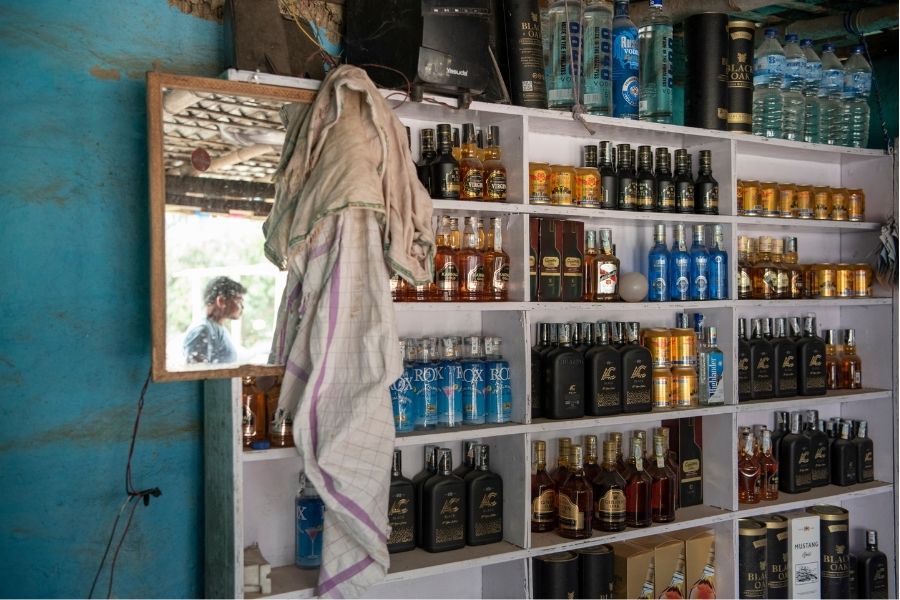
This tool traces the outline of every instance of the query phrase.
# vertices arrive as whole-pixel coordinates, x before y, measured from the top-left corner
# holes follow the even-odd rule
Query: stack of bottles
[[[546,441],[533,441],[531,492],[532,503],[531,528],[533,532],[555,531],[559,536],[575,539],[590,538],[595,530],[605,532],[623,531],[627,527],[639,528],[674,521],[679,485],[678,457],[669,448],[669,428],[662,427],[654,429],[652,440],[653,452],[647,453],[647,431],[635,430],[629,442],[630,454],[626,463],[622,449],[623,436],[618,432],[610,432],[603,444],[602,463],[597,462],[597,435],[585,435],[583,445],[573,445],[570,437],[559,438],[558,461],[557,468],[549,474],[546,467]]]
[[[493,336],[484,337],[474,336],[449,336],[441,338],[431,337],[400,339],[400,350],[404,359],[404,372],[390,389],[396,433],[490,423],[497,424],[510,422],[512,401],[509,363],[502,356],[502,338]]]
[[[246,375],[242,380],[242,422],[241,426],[242,442],[245,449],[264,450],[274,447],[293,447],[292,415],[283,409],[278,408],[278,402],[281,386],[281,377],[258,378]],[[267,382],[265,386],[261,385],[262,381]]]
[[[765,31],[765,39],[755,53],[753,105],[753,134],[760,136],[841,146],[866,147],[868,143],[869,123],[868,99],[872,84],[872,68],[865,59],[863,46],[855,47],[844,66],[836,56],[834,45],[827,43],[823,45],[821,58],[814,52],[812,41],[807,39],[800,41],[797,35],[789,34],[785,39],[784,48],[777,39],[777,30],[770,28]]]
[[[481,129],[477,130],[472,122],[462,125],[462,143],[459,142],[459,130],[448,124],[438,124],[435,130],[425,128],[420,131],[420,159],[416,163],[417,174],[420,181],[433,198],[499,202],[505,202],[507,189],[506,169],[501,160],[499,126],[489,126],[485,147]]]
[[[706,227],[700,224],[692,226],[692,244],[689,249],[685,242],[685,225],[676,223],[673,227],[673,242],[671,250],[667,250],[665,224],[655,224],[654,229],[654,244],[649,252],[647,273],[648,287],[647,300],[651,302],[721,300],[728,299],[728,255],[725,249],[723,229],[721,225],[712,225],[712,236],[706,238]]]
[[[460,301],[508,301],[510,257],[503,249],[503,224],[500,217],[491,217],[486,230],[483,218],[465,217],[462,234],[459,228],[459,218],[445,215],[439,217],[436,239],[437,250],[434,261],[434,280],[427,284],[411,286],[397,274],[391,278],[391,293],[394,301],[422,302],[437,301],[453,302]]]
[[[743,216],[789,218],[861,222],[865,220],[865,192],[858,188],[835,188],[823,186],[801,185],[790,183],[762,182],[750,180],[737,180],[737,198],[738,214]]]
[[[402,475],[402,452],[398,449],[394,450],[388,508],[388,521],[392,531],[386,543],[390,553],[411,550],[417,546],[429,552],[441,552],[461,548],[467,545],[475,546],[498,542],[503,539],[503,479],[490,469],[490,446],[473,441],[464,442],[465,462],[453,469],[452,450],[432,445],[424,446],[424,468],[410,480]]]
[[[673,175],[671,154],[669,148],[659,147],[654,151],[649,145],[640,145],[635,151],[627,142],[614,147],[610,141],[602,141],[599,146],[591,145],[583,146],[582,167],[542,163],[529,163],[529,203],[537,205],[555,205],[630,211],[690,213],[713,215],[719,214],[718,182],[712,176],[712,156],[710,150],[700,150],[698,175],[695,180],[692,169],[692,156],[685,148],[674,151],[675,170]]]

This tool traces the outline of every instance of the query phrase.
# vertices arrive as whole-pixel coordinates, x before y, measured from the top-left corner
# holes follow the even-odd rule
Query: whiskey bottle
[[[543,412],[545,417],[552,419],[565,419],[584,417],[584,357],[571,347],[571,324],[559,324],[559,346],[547,354],[542,360],[542,364],[544,387],[542,391],[542,397],[544,401]]]
[[[758,250],[750,270],[752,286],[752,298],[762,300],[771,300],[777,298],[776,290],[778,275],[775,265],[771,261],[772,244],[774,240],[768,236],[761,236],[758,241]]]
[[[811,448],[809,439],[802,434],[802,413],[796,412],[790,414],[790,432],[784,435],[781,439],[779,447],[779,490],[788,493],[795,493],[806,492],[811,488],[812,466]]]
[[[786,328],[787,323],[785,318],[777,318],[774,322],[774,328],[772,345],[774,366],[773,375],[774,397],[791,397],[797,395],[797,372],[796,345],[787,336]]]
[[[694,186],[694,195],[695,209],[698,214],[719,215],[718,197],[719,189],[717,181],[712,177],[711,162],[711,151],[707,150],[701,150],[699,154],[699,168],[698,177]]]
[[[752,433],[746,432],[742,434],[741,445],[738,457],[738,498],[740,503],[754,504],[760,502],[759,487],[759,480],[761,476],[761,469],[760,464],[755,455],[755,445]]]
[[[560,536],[573,539],[582,539],[591,537],[592,531],[593,494],[591,485],[585,480],[583,466],[583,449],[579,446],[573,446],[572,451],[572,461],[570,474],[558,491],[558,521],[557,532]]]
[[[477,155],[477,150],[475,129],[473,123],[465,123],[462,127],[462,137],[461,156],[459,160],[459,176],[460,186],[459,199],[464,200],[481,200],[484,194],[484,167]]]
[[[660,434],[655,434],[653,438],[654,444],[654,454],[647,468],[647,472],[651,478],[651,495],[650,508],[652,521],[660,523],[675,521],[675,516],[677,479],[675,474],[666,463],[666,457],[667,449],[664,445],[664,437]]]
[[[758,456],[758,460],[760,467],[760,479],[761,483],[760,488],[760,499],[764,501],[778,500],[779,482],[778,484],[779,476],[778,472],[779,468],[778,462],[773,453],[772,432],[766,429],[762,431],[762,438],[760,451]]]
[[[637,209],[637,188],[631,155],[630,144],[618,144],[616,154],[618,159],[617,170],[617,183],[618,195],[616,208],[620,210],[627,210],[632,211]]]
[[[557,518],[556,501],[556,485],[546,469],[546,442],[537,440],[533,444],[533,456],[531,480],[531,532],[545,532],[555,530]]]
[[[594,290],[593,300],[601,302],[619,300],[618,286],[620,261],[614,254],[611,239],[612,233],[611,229],[599,229],[599,251],[594,263],[594,274],[593,278],[596,286]]]
[[[746,318],[738,318],[738,325],[737,348],[738,356],[737,360],[738,372],[738,401],[752,400],[752,395],[751,388],[750,345],[747,339]]]
[[[456,260],[459,277],[459,300],[466,301],[479,301],[483,298],[485,271],[483,254],[477,250],[477,236],[474,217],[466,217],[463,235],[463,247],[457,254]]]
[[[752,266],[750,248],[750,238],[745,236],[738,236],[738,262],[737,285],[737,295],[738,299],[751,299],[753,295],[751,268]]]
[[[619,351],[610,345],[609,334],[609,324],[605,322],[598,322],[595,328],[595,344],[585,354],[585,414],[592,416],[602,416],[621,413],[622,381],[621,356]]]
[[[451,237],[450,232],[451,218],[445,215],[441,218],[437,236],[437,247],[434,260],[435,294],[435,299],[441,301],[458,301],[459,274],[456,258],[458,248],[451,247]]]
[[[589,230],[585,232],[585,249],[584,258],[582,264],[582,280],[583,286],[581,300],[587,302],[593,301],[594,291],[596,288],[594,264],[598,255],[596,233],[595,231]]]
[[[422,504],[423,500],[423,491],[424,485],[429,478],[436,474],[439,447],[435,445],[426,445],[423,450],[424,452],[424,464],[423,469],[412,478],[415,494],[414,499],[415,524],[414,531],[417,546],[421,546],[422,542],[423,522]]]
[[[501,221],[499,217],[491,217],[490,224],[492,234],[491,239],[492,243],[488,249],[484,260],[486,278],[484,296],[486,300],[497,301],[507,301],[510,273],[509,255],[503,249],[503,230]]]
[[[693,583],[689,592],[688,598],[693,599],[716,599],[715,576],[715,544],[711,543],[707,560],[704,566],[700,577],[697,581]]]
[[[877,599],[885,599],[889,597],[888,577],[888,563],[886,555],[878,549],[877,532],[873,530],[866,530],[866,549],[857,558],[857,582],[858,598]]]
[[[452,155],[458,162],[462,156],[461,152],[460,135],[460,129],[457,127],[452,127]]]
[[[789,330],[788,337],[797,344],[801,340],[803,336],[802,331],[800,325],[800,321],[799,317],[788,317],[788,328]]]
[[[432,197],[440,199],[460,199],[460,179],[459,164],[452,153],[453,149],[451,138],[451,126],[447,124],[438,124],[437,129],[437,144],[438,154],[431,163],[430,179]]]
[[[655,178],[652,172],[653,160],[653,155],[650,146],[643,145],[638,147],[638,159],[636,177],[637,199],[636,197],[637,210],[647,212],[656,210],[656,183]]]
[[[621,432],[613,431],[614,432],[609,432],[607,437],[608,441],[613,441],[616,445],[616,469],[624,479],[626,472],[626,464],[624,459],[623,446],[623,437]]]
[[[675,151],[675,175],[674,179],[675,193],[675,212],[682,213],[694,213],[695,209],[694,186],[691,164],[691,156],[685,149],[679,149]]]
[[[751,320],[750,360],[751,399],[756,400],[773,398],[773,376],[774,366],[772,360],[772,345],[762,336],[762,324],[761,319],[756,318]]]
[[[858,426],[856,436],[852,440],[858,451],[858,458],[857,462],[858,468],[858,483],[866,483],[874,480],[874,450],[873,441],[867,437],[867,421],[863,420],[858,422]]]
[[[431,183],[431,164],[437,155],[435,147],[435,129],[427,128],[420,129],[420,159],[416,163],[416,170],[418,179],[429,193],[433,195]]]
[[[624,413],[650,412],[652,408],[651,386],[652,376],[652,358],[649,350],[638,343],[639,331],[640,324],[636,322],[628,322],[626,328],[627,343],[620,350],[622,365],[622,409]]]
[[[773,328],[773,320],[770,318],[761,318],[762,332],[762,337],[771,343],[773,338],[772,332]]]
[[[830,442],[826,433],[818,429],[818,410],[806,410],[806,425],[803,434],[809,437],[812,461],[811,487],[819,487],[828,485],[831,479],[830,452]]]
[[[389,553],[401,552],[413,549],[416,541],[415,536],[416,515],[415,504],[415,488],[411,480],[404,477],[402,473],[402,454],[400,449],[394,449],[390,488],[388,520],[391,530],[387,543]]]
[[[790,273],[788,268],[783,262],[783,255],[784,245],[782,239],[773,239],[772,246],[771,260],[776,272],[775,295],[776,299],[790,299]]]
[[[855,485],[858,481],[859,458],[858,447],[850,440],[850,423],[843,421],[840,426],[840,437],[832,442],[831,451],[831,484],[843,486]]]
[[[608,532],[622,531],[626,528],[625,517],[626,498],[625,493],[626,483],[616,465],[618,444],[617,440],[606,440],[603,445],[603,461],[600,472],[592,481],[595,503],[594,510],[593,527],[598,530]]]
[[[600,175],[597,165],[597,147],[594,145],[584,145],[583,152],[582,166],[575,169],[575,179],[574,202],[576,206],[588,208],[595,208],[599,206],[600,188]]]
[[[501,477],[489,469],[489,446],[480,443],[475,448],[476,465],[474,470],[468,473],[465,478],[466,506],[466,530],[465,541],[467,545],[473,546],[499,542],[503,537],[503,485]]]
[[[452,474],[452,454],[448,448],[440,448],[438,456],[437,473],[426,481],[422,489],[423,509],[423,530],[421,547],[428,552],[441,552],[460,548],[465,545],[465,484],[460,478]]]
[[[789,432],[790,422],[790,417],[788,411],[776,411],[774,417],[775,425],[771,435],[773,455],[776,460],[778,460],[780,455],[780,442],[782,437]]]
[[[651,492],[652,480],[645,470],[643,463],[644,459],[643,440],[638,437],[633,437],[631,441],[631,455],[626,466],[627,474],[625,492],[626,497],[625,510],[625,522],[628,527],[648,527],[651,523]]]
[[[792,299],[802,299],[804,294],[803,270],[798,264],[797,237],[786,236],[783,240],[784,246],[784,253],[782,259],[784,266],[788,270],[789,284],[789,297]]]
[[[569,466],[572,446],[570,437],[562,437],[557,440],[558,447],[557,452],[557,466],[551,474],[557,492],[568,477],[571,472]]]
[[[685,549],[683,543],[676,562],[675,569],[669,584],[657,597],[667,599],[681,599],[685,598]]]
[[[584,454],[584,464],[583,466],[586,480],[590,483],[592,483],[601,470],[597,462],[598,458],[598,454],[597,445],[598,441],[596,435],[590,434],[584,436],[583,440]]]
[[[599,208],[609,210],[616,209],[618,205],[618,181],[616,172],[613,166],[612,159],[613,150],[612,143],[608,141],[600,141],[599,146],[600,193],[600,200]]]
[[[861,372],[861,361],[859,357],[856,353],[855,329],[846,329],[844,333],[844,340],[842,352],[840,360],[840,389],[858,389],[862,388]]]
[[[825,343],[825,358],[826,390],[836,390],[841,388],[841,369],[840,358],[838,350],[840,346],[837,342],[837,331],[834,329],[827,329],[823,331]]]
[[[579,246],[579,240],[576,234],[576,228],[565,226],[563,230],[563,252],[564,260],[562,264],[562,278],[561,301],[566,302],[576,302],[581,300],[583,295],[583,253]]]
[[[675,186],[671,168],[671,156],[668,148],[662,147],[658,147],[655,151],[655,178],[656,200],[656,211],[670,213],[675,211]]]
[[[459,465],[453,469],[453,474],[461,479],[464,479],[468,473],[472,471],[475,467],[475,447],[480,443],[476,440],[467,440],[462,442],[463,455]]]
[[[538,323],[537,330],[538,343],[533,346],[531,350],[531,362],[530,366],[531,378],[531,415],[532,419],[543,417],[542,402],[542,371],[541,367],[542,351],[551,349],[550,340],[551,323]]]
[[[808,315],[803,318],[803,338],[797,343],[798,367],[798,393],[803,396],[824,395],[826,391],[825,372],[825,342],[816,335],[816,319],[814,315]]]
[[[691,276],[690,269],[691,260],[686,246],[684,225],[678,222],[673,228],[673,243],[669,255],[669,273],[668,278],[669,300],[674,301],[690,301]]]
[[[663,436],[663,444],[666,454],[666,465],[672,472],[675,476],[676,481],[675,492],[675,509],[680,508],[680,499],[681,471],[679,467],[679,462],[677,452],[670,447],[670,427],[659,427],[655,429],[654,435],[658,434]]]
[[[505,202],[507,195],[507,171],[501,160],[501,154],[499,130],[498,126],[493,125],[488,128],[487,141],[487,147],[484,152],[485,158],[483,162],[484,176],[484,200],[495,202]]]

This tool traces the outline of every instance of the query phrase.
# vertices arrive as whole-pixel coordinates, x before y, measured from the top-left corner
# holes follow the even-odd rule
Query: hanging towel
[[[286,366],[277,412],[293,415],[293,432],[303,469],[325,503],[324,546],[317,593],[321,597],[355,597],[384,578],[389,567],[387,510],[394,431],[388,388],[403,372],[388,280],[394,271],[415,285],[430,281],[434,249],[431,200],[416,178],[403,126],[361,69],[342,65],[329,74],[312,105],[289,105],[282,113],[288,130],[276,183],[276,202],[264,226],[268,258],[289,273],[278,316],[272,357]]]

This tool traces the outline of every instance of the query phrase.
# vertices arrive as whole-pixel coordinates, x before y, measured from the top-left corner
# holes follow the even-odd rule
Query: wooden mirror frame
[[[222,93],[255,97],[288,103],[299,102],[311,103],[317,92],[302,89],[208,78],[186,76],[154,72],[147,72],[148,162],[151,258],[151,314],[152,376],[154,381],[196,380],[282,374],[284,365],[244,365],[228,368],[190,369],[182,371],[168,370],[166,363],[166,296],[165,231],[166,179],[163,144],[163,95],[165,90],[178,89],[208,93]]]

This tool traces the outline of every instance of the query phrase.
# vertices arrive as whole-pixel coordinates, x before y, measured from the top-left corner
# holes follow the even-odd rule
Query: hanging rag
[[[286,365],[276,417],[293,414],[293,433],[304,471],[326,504],[323,557],[316,594],[323,597],[356,597],[373,584],[383,581],[389,567],[387,510],[394,428],[388,388],[403,372],[388,280],[395,272],[415,286],[431,281],[434,247],[431,199],[417,179],[403,126],[362,69],[343,64],[330,72],[312,104],[285,106],[281,113],[287,132],[276,182],[276,202],[264,225],[266,256],[289,274],[277,320],[271,358]]]

